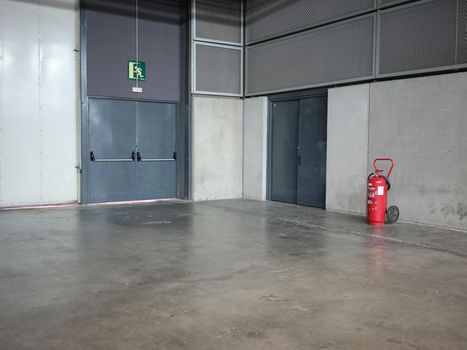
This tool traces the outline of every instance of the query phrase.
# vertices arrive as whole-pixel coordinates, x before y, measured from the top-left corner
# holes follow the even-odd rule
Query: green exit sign
[[[128,77],[130,80],[134,80],[143,81],[146,79],[146,66],[145,62],[141,61],[128,61]]]

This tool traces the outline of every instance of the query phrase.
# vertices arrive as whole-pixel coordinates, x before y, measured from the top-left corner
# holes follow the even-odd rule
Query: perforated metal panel
[[[195,68],[194,83],[194,93],[208,93],[239,96],[243,95],[242,86],[242,49],[235,47],[215,44],[199,43],[194,43],[194,64]]]
[[[380,20],[380,38],[379,67],[378,71],[379,75],[419,71],[419,70],[434,69],[467,63],[467,30],[466,26],[467,12],[466,0],[437,0],[412,4],[392,9],[382,12]]]
[[[246,63],[247,95],[281,91],[304,88],[322,85],[328,83],[368,77],[372,76],[373,59],[374,15],[368,15],[360,18],[282,38],[256,45],[247,48]]]
[[[463,64],[467,62],[467,0],[458,0],[457,17],[457,40],[458,62]]]
[[[195,39],[202,39],[220,42],[242,44],[243,30],[242,32],[243,23],[242,19],[243,15],[242,1],[238,0],[194,0],[195,20]]]
[[[397,5],[404,3],[410,2],[421,1],[419,0],[378,0],[378,6],[380,7],[384,7],[388,6]]]
[[[246,39],[247,43],[251,43],[275,37],[308,28],[344,17],[354,15],[360,12],[374,9],[375,5],[373,0],[297,0],[293,1],[289,0],[247,0],[246,19]]]

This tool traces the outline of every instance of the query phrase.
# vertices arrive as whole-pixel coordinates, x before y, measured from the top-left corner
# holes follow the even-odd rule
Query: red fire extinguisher
[[[368,224],[373,225],[382,225],[386,222],[391,224],[396,222],[399,217],[399,211],[398,207],[394,206],[387,207],[387,193],[391,187],[389,179],[394,166],[394,161],[390,158],[376,158],[373,163],[375,171],[368,176],[367,205],[367,214]],[[378,169],[376,163],[379,161],[390,161],[391,165],[386,177],[383,174],[384,170]]]

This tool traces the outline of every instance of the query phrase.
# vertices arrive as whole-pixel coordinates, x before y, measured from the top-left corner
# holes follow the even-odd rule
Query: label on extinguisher
[[[377,189],[377,195],[384,195],[384,186],[378,186]]]

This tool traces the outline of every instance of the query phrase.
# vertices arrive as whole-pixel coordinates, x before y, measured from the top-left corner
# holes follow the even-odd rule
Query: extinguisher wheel
[[[387,210],[387,222],[388,224],[392,224],[396,222],[398,220],[399,216],[399,208],[396,206],[389,206]]]

